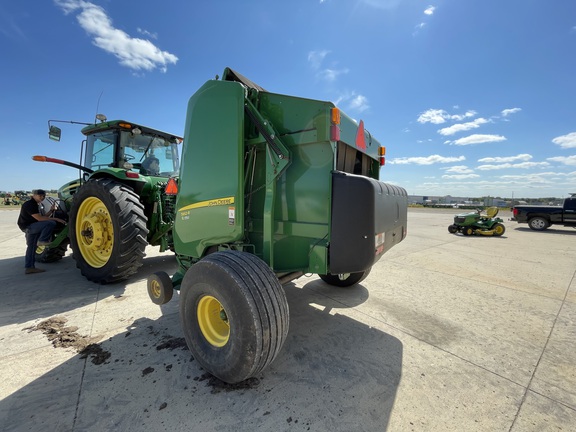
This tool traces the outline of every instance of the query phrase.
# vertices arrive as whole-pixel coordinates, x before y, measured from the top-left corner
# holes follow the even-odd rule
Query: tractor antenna
[[[94,122],[95,124],[97,119],[98,121],[98,116],[99,106],[100,100],[103,93],[103,90],[102,90],[98,98],[97,102],[96,113]]]

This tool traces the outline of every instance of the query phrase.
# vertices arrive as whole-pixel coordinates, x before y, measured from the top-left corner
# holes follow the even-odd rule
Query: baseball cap
[[[34,189],[33,191],[32,189],[32,194],[35,195],[44,195],[45,197],[46,193],[45,190],[41,189]]]

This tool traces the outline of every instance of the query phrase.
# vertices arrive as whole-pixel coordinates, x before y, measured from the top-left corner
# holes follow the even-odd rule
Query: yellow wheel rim
[[[112,220],[107,208],[101,200],[94,197],[90,197],[83,201],[78,211],[75,230],[79,251],[86,262],[93,268],[101,268],[108,262],[112,254],[114,242],[114,236]]]
[[[495,234],[499,235],[503,234],[504,230],[504,227],[499,225],[495,227]]]
[[[156,280],[152,280],[150,283],[150,291],[154,298],[160,298],[161,294],[161,287],[160,283]]]
[[[198,321],[200,329],[203,335],[210,344],[216,347],[223,347],[228,342],[230,334],[230,327],[227,315],[222,305],[215,297],[209,296],[204,296],[199,300],[197,311]]]

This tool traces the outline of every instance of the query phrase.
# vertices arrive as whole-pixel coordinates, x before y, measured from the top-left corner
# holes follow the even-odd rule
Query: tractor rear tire
[[[267,264],[253,254],[236,251],[221,251],[210,254],[191,267],[185,274],[181,284],[180,295],[180,313],[181,323],[187,344],[194,357],[203,368],[221,380],[231,384],[240,382],[256,375],[268,366],[277,356],[286,339],[289,325],[289,311],[286,297],[278,279]]]
[[[170,301],[173,296],[174,290],[171,278],[166,272],[160,271],[161,272],[156,272],[149,276],[147,282],[147,290],[150,298],[154,304],[162,305]]]
[[[370,274],[371,268],[367,269],[367,270],[360,272],[346,274],[342,275],[334,274],[319,275],[320,278],[325,282],[330,285],[340,287],[349,287],[359,283],[363,281]]]
[[[71,245],[76,265],[88,280],[103,284],[112,283],[126,279],[135,273],[142,264],[147,244],[147,217],[136,193],[129,187],[109,178],[102,178],[87,182],[76,192],[70,213],[69,232]]]
[[[37,246],[35,253],[35,261],[42,263],[52,263],[61,260],[64,256],[67,250],[68,245],[68,241],[64,241],[57,246],[57,247]]]

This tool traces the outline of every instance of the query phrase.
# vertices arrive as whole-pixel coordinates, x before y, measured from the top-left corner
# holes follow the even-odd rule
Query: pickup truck
[[[519,205],[513,207],[513,217],[511,220],[520,223],[527,223],[531,229],[538,231],[542,231],[554,224],[576,227],[576,192],[564,200],[563,206],[541,206]]]

